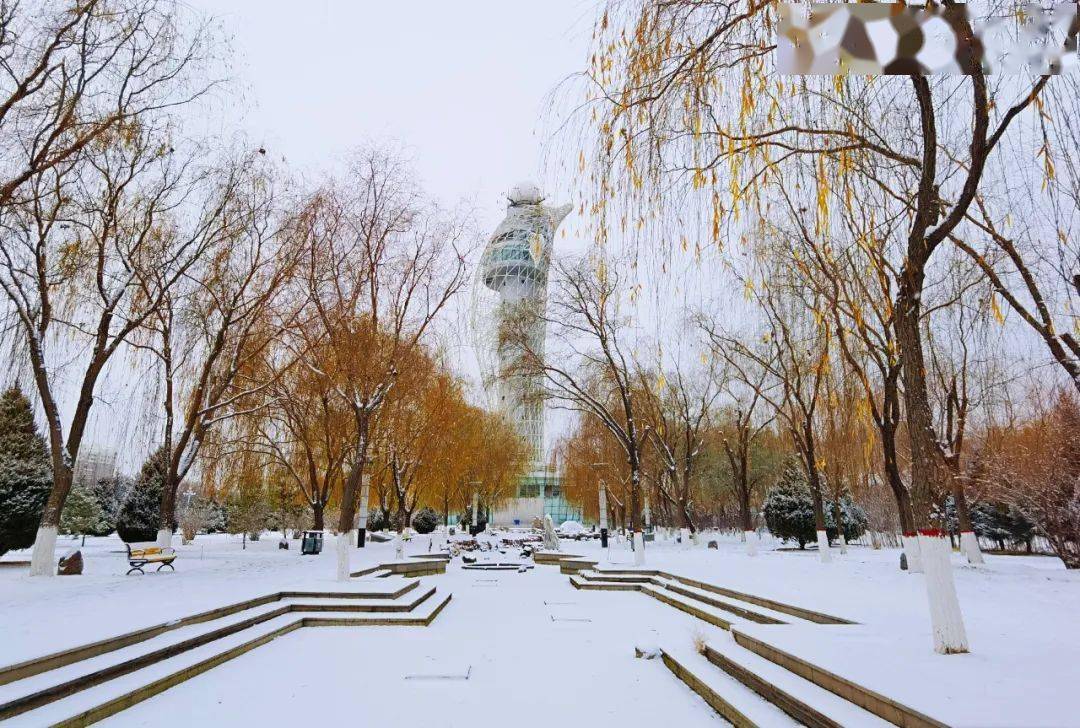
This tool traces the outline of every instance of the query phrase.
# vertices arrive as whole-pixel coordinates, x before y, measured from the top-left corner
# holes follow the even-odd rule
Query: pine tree
[[[798,542],[800,549],[804,548],[806,543],[816,541],[816,529],[812,503],[808,486],[800,465],[794,462],[788,462],[774,486],[767,492],[763,504],[763,510],[768,530],[775,536],[783,540],[793,540]]]
[[[82,535],[85,543],[85,535],[106,535],[110,530],[104,510],[95,496],[92,488],[84,486],[76,486],[71,491],[66,502],[61,516],[60,531],[65,534]]]
[[[117,523],[117,533],[127,543],[147,542],[156,540],[157,535],[162,491],[164,487],[169,453],[163,448],[159,448],[145,462],[120,512]]]
[[[26,548],[33,544],[44,507],[52,486],[52,472],[47,444],[37,431],[30,402],[16,386],[0,394],[0,556],[8,550]]]
[[[439,516],[431,507],[424,507],[414,516],[412,524],[414,529],[420,534],[428,534],[434,532],[439,522]]]
[[[812,502],[805,474],[800,464],[792,460],[786,465],[775,485],[766,493],[763,509],[767,527],[773,535],[784,540],[797,541],[801,550],[807,543],[816,542],[817,535]],[[868,521],[865,512],[845,494],[840,499],[841,516],[843,520],[845,541],[851,542],[860,537],[866,530]],[[825,499],[823,503],[826,519],[826,535],[830,542],[838,537],[838,530],[834,517],[833,500]]]

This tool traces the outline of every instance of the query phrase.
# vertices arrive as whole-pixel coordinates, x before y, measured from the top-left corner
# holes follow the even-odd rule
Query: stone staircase
[[[435,586],[420,580],[391,575],[391,569],[366,570],[368,577],[335,592],[280,591],[1,668],[0,673],[0,721],[6,726],[84,726],[103,719],[290,632],[307,627],[342,626],[428,626],[451,600],[452,594],[440,594]]]
[[[570,576],[570,584],[580,590],[637,591],[726,630],[742,620],[762,624],[816,623],[823,624],[851,624],[848,620],[763,598],[657,570],[619,569],[582,569]]]
[[[816,630],[816,625],[852,625],[849,620],[658,570],[579,567],[572,559],[570,567],[565,567],[566,561],[554,562],[571,571],[570,584],[581,590],[637,591],[729,632],[697,646],[660,645],[663,663],[722,716],[736,726],[807,726],[815,728],[869,727],[893,725],[909,728],[942,728],[944,723],[771,645],[761,637],[771,625],[799,625]]]

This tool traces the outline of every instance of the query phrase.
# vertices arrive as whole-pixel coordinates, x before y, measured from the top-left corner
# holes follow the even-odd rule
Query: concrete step
[[[667,577],[684,585],[689,586],[742,602],[772,610],[779,613],[820,624],[856,624],[853,621],[755,595],[737,591],[698,580],[671,574]]]
[[[303,627],[340,626],[428,626],[451,601],[452,593],[442,596],[433,594],[410,612],[389,613],[367,616],[347,616],[340,613],[320,612],[303,618]]]
[[[103,719],[267,642],[302,626],[303,618],[295,615],[284,614],[244,630],[154,663],[18,715],[6,722],[4,726],[84,726]]]
[[[718,639],[706,643],[703,654],[707,660],[808,728],[841,728],[845,726],[857,726],[869,728],[881,728],[892,725],[855,704],[812,683],[776,664],[740,646],[732,639]]]
[[[299,613],[317,613],[328,616],[334,613],[379,613],[388,616],[372,617],[366,621],[353,619],[350,624],[365,625],[402,624],[407,625],[428,624],[432,614],[419,608],[437,592],[434,586],[419,588],[420,582],[411,579],[411,587],[399,590],[407,593],[403,599],[366,599],[369,594],[362,592],[331,593],[313,592],[282,592],[293,596],[240,610],[215,619],[177,627],[126,646],[36,673],[0,687],[0,720],[124,676],[182,653],[242,632],[278,617]],[[298,615],[294,619],[305,619]]]
[[[659,577],[645,574],[628,574],[620,572],[615,573],[597,570],[582,570],[577,573],[582,579],[593,581],[598,581],[620,583],[645,583],[662,584],[663,580]]]
[[[0,721],[30,709],[118,678],[181,653],[193,650],[288,614],[290,606],[275,601],[207,622],[178,628],[128,646],[15,681],[0,687]]]
[[[436,592],[436,586],[425,586],[424,588],[413,590],[402,598],[396,599],[368,600],[349,600],[330,598],[300,598],[285,600],[289,605],[291,612],[309,612],[314,611],[329,612],[376,613],[390,613],[411,612]]]
[[[798,724],[795,720],[735,679],[719,670],[704,657],[689,647],[679,648],[664,646],[661,650],[661,657],[666,667],[704,700],[725,719],[739,728],[792,728]]]
[[[730,598],[721,596],[713,592],[686,585],[676,581],[665,580],[662,585],[669,590],[725,611],[749,621],[761,624],[807,623],[803,620],[786,615],[766,608],[753,605]]]
[[[738,646],[796,676],[872,713],[888,723],[907,728],[947,728],[946,724],[928,715],[834,673],[805,659],[774,646],[762,637],[749,635],[740,629],[732,629],[732,636]]]
[[[636,583],[594,581],[582,578],[578,573],[570,576],[569,582],[574,588],[582,590],[613,591],[640,591],[641,584]]]
[[[732,625],[732,615],[715,607],[672,592],[662,587],[647,584],[638,586],[640,591],[673,607],[698,618],[722,629],[729,630]]]

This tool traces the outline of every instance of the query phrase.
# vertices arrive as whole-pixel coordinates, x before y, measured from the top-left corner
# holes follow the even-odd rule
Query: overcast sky
[[[428,191],[450,204],[464,197],[476,204],[485,229],[494,226],[505,212],[505,191],[519,179],[535,179],[552,192],[558,181],[541,170],[543,109],[550,93],[565,77],[586,67],[596,3],[590,0],[488,0],[388,2],[365,0],[188,0],[189,5],[216,19],[231,39],[234,61],[232,72],[240,101],[215,118],[225,132],[238,127],[292,167],[311,172],[330,167],[347,151],[368,141],[398,143],[406,148]]]
[[[572,180],[559,180],[556,158],[545,171],[545,111],[552,93],[565,78],[586,67],[596,3],[591,0],[483,0],[388,2],[357,0],[186,0],[187,6],[211,20],[230,41],[226,57],[229,82],[188,121],[228,140],[240,134],[295,170],[316,181],[320,172],[334,170],[348,152],[366,143],[397,145],[406,151],[426,190],[448,205],[464,199],[473,205],[484,236],[505,216],[506,192],[517,180],[534,179],[549,193],[551,203],[563,203]],[[109,364],[90,417],[87,448],[117,449],[121,469],[134,473],[160,435],[159,407],[149,404],[133,412],[130,402],[157,402],[156,378],[144,376],[146,361],[125,352]],[[475,375],[477,369],[468,331],[459,331],[449,353],[459,372]],[[467,322],[467,297],[460,298],[446,325],[463,328]],[[568,237],[557,239],[557,253],[583,244],[572,234],[576,222],[567,220]],[[550,413],[547,440],[566,426],[565,419]],[[70,378],[63,383],[73,407],[76,382]]]

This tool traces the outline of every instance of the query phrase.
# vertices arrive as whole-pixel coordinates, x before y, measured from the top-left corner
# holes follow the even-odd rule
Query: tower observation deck
[[[499,295],[490,318],[479,325],[487,336],[486,347],[494,350],[496,367],[485,378],[485,387],[497,395],[497,406],[529,445],[535,468],[543,467],[543,404],[534,395],[541,384],[534,378],[512,373],[521,355],[521,347],[515,342],[500,341],[498,334],[509,316],[516,315],[523,307],[542,312],[544,308],[554,234],[573,206],[546,207],[539,189],[532,183],[520,183],[511,190],[506,216],[496,229],[481,258],[479,277],[485,287]],[[527,334],[530,349],[542,352],[545,333],[544,322],[535,320]]]

